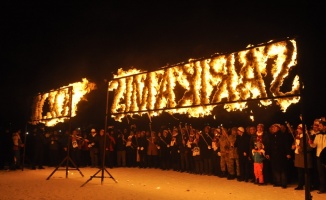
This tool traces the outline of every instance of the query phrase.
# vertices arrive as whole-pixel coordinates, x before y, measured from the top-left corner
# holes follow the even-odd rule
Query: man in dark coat
[[[240,176],[237,180],[239,181],[243,181],[248,182],[248,180],[250,176],[250,172],[249,170],[251,169],[249,165],[250,165],[249,158],[251,156],[250,151],[250,135],[248,135],[245,131],[243,127],[238,127],[237,133],[238,133],[237,137],[236,138],[235,147],[237,147],[238,156],[239,156]]]
[[[281,128],[280,124],[273,124],[270,128],[271,133],[270,137],[269,144],[266,148],[266,158],[270,160],[271,164],[272,173],[273,179],[273,183],[275,187],[281,186],[283,188],[287,188],[287,164],[289,159],[291,159],[291,145],[289,145],[286,136],[281,132]]]
[[[99,167],[99,136],[96,131],[95,129],[91,129],[91,133],[92,134],[88,135],[87,139],[84,139],[88,142],[88,146],[90,149],[91,167]]]
[[[308,140],[306,140],[306,150],[307,162],[307,166],[305,166],[304,159],[304,153],[305,155],[304,147],[304,143],[303,136],[304,136],[302,124],[299,124],[297,128],[297,133],[296,135],[294,145],[293,143],[292,148],[294,151],[294,165],[297,169],[298,177],[298,186],[294,189],[297,190],[303,190],[303,186],[305,185],[305,167],[309,168],[308,169],[309,177],[312,178],[311,173],[313,165],[312,156],[312,147],[308,144]],[[312,183],[312,180],[310,180],[310,183]]]
[[[44,169],[43,165],[44,160],[44,156],[45,146],[46,141],[44,133],[45,132],[45,128],[41,126],[40,128],[35,128],[32,133],[31,138],[32,136],[32,169],[36,169],[36,168],[40,169]]]

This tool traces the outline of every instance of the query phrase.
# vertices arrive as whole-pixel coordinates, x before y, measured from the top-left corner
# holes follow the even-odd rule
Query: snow
[[[142,199],[149,200],[198,199],[217,199],[221,200],[226,199],[246,200],[250,199],[269,200],[290,200],[305,200],[305,190],[300,191],[294,190],[295,185],[290,185],[285,189],[278,187],[276,188],[271,185],[259,186],[252,183],[240,182],[233,180],[229,180],[215,176],[199,175],[178,172],[170,170],[164,171],[159,169],[143,168],[108,168],[100,169],[87,167],[78,169],[72,168],[59,168],[47,167],[44,169],[33,170],[29,169],[10,171],[0,170],[0,200],[27,200],[31,199],[40,200],[75,199],[99,200],[103,199],[118,200],[135,200]],[[311,191],[312,198],[315,200],[325,199],[325,194],[317,194],[317,191]]]

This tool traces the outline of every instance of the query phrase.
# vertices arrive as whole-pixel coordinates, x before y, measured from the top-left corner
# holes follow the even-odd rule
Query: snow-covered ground
[[[276,188],[271,185],[259,186],[252,183],[239,182],[235,180],[229,180],[215,176],[197,175],[172,171],[163,171],[159,169],[123,168],[105,168],[109,173],[104,170],[93,168],[79,168],[80,171],[70,167],[66,178],[67,169],[63,168],[56,169],[46,167],[46,169],[38,170],[32,170],[28,169],[12,171],[0,171],[0,200],[6,200],[10,199],[17,200],[41,200],[76,199],[95,200],[99,199],[114,200],[138,200],[142,199],[151,200],[155,200],[174,199],[179,200],[183,199],[188,200],[217,199],[221,200],[225,199],[250,200],[248,199],[267,200],[305,200],[305,190],[299,191],[294,190],[295,185],[289,185],[287,189]],[[311,191],[312,200],[321,200],[326,198],[326,194],[317,194],[317,191]],[[90,177],[96,174],[95,178]]]

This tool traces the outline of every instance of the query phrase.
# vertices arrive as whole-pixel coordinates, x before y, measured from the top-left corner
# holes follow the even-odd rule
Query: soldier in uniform
[[[228,161],[229,161],[228,167],[229,177],[228,175],[228,180],[231,180],[236,178],[236,176],[239,177],[240,175],[239,158],[236,145],[237,131],[238,128],[237,127],[233,127],[232,126],[230,136],[229,134],[228,139],[230,144],[229,157]]]
[[[221,128],[221,133],[222,133],[219,139],[219,145],[220,149],[219,153],[220,159],[221,173],[221,177],[227,177],[229,173],[228,173],[230,166],[227,165],[231,162],[229,162],[229,158],[230,144],[228,137],[228,133],[226,128],[224,127]]]

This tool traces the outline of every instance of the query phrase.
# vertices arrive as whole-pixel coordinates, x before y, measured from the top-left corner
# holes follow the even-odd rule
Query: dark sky
[[[46,92],[79,81],[84,77],[96,83],[99,87],[93,95],[89,94],[89,102],[84,104],[84,114],[91,111],[96,115],[103,115],[105,108],[105,88],[104,79],[108,79],[119,68],[127,69],[133,66],[142,69],[157,69],[168,64],[174,64],[186,61],[190,58],[197,58],[206,57],[218,52],[232,52],[244,49],[249,44],[258,44],[274,39],[279,39],[287,37],[300,37],[300,63],[302,67],[308,98],[306,108],[313,111],[310,115],[320,116],[325,114],[325,104],[321,97],[316,96],[325,88],[324,77],[321,73],[325,66],[324,59],[325,51],[323,46],[325,33],[324,29],[325,21],[325,7],[320,4],[308,3],[304,1],[294,1],[278,3],[257,3],[249,1],[221,3],[212,1],[199,1],[195,4],[188,1],[181,1],[170,3],[166,1],[160,1],[124,3],[120,1],[111,1],[102,4],[86,3],[81,2],[60,4],[55,2],[39,4],[31,2],[12,1],[1,6],[1,93],[1,120],[3,125],[25,123],[29,120],[30,99],[39,92]]]

